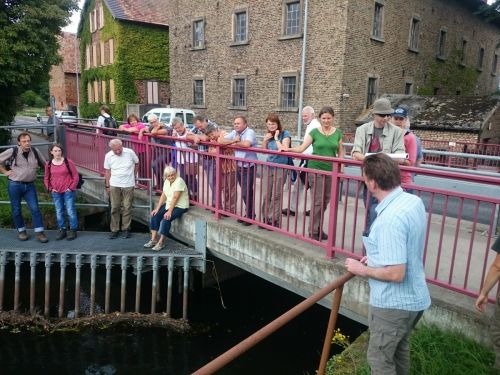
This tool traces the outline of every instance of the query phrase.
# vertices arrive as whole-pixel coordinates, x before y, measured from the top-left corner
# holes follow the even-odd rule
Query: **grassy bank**
[[[458,332],[443,331],[434,326],[422,325],[412,333],[410,344],[411,348],[411,375],[490,375],[499,373],[493,367],[495,353]],[[326,374],[331,375],[370,375],[370,370],[366,360],[366,356],[369,334],[364,333],[350,346],[340,354],[332,357],[328,363]],[[342,344],[342,337],[333,338],[335,345],[345,345],[347,338]]]
[[[21,116],[36,117],[37,113],[38,114],[41,116],[45,116],[45,107],[41,108],[31,107],[26,107],[16,113],[17,116]]]

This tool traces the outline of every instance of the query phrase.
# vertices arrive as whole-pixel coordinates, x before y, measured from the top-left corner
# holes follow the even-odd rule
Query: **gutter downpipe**
[[[307,38],[308,14],[308,0],[304,0],[304,19],[303,42],[302,48],[301,71],[300,83],[299,102],[299,107],[297,123],[297,138],[301,140],[302,119],[301,112],[303,107],[303,103],[305,74],[306,56]]]

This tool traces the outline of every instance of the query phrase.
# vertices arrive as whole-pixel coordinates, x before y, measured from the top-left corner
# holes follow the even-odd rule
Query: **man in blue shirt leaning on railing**
[[[426,213],[422,200],[417,196],[404,192],[400,186],[400,175],[398,163],[383,153],[367,156],[363,161],[363,175],[368,190],[379,202],[375,210],[377,215],[371,227],[368,235],[363,237],[367,255],[359,261],[351,258],[346,259],[346,269],[356,275],[368,278],[370,287],[370,308],[368,317],[370,336],[367,358],[373,375],[409,374],[410,364],[409,338],[412,330],[431,303],[429,292],[426,283],[423,262],[424,243],[426,226]]]

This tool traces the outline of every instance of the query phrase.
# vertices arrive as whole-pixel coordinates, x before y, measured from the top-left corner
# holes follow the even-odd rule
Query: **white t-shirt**
[[[104,163],[104,168],[111,171],[110,186],[117,187],[126,188],[135,186],[135,164],[139,163],[139,160],[134,151],[128,148],[123,148],[121,155],[116,155],[113,151],[109,151],[105,156]]]
[[[192,143],[176,140],[175,145],[178,150],[176,153],[176,160],[178,164],[183,164],[198,163],[198,155],[191,151],[193,150],[191,147]],[[176,132],[173,133],[180,139],[187,139],[187,135],[191,133],[186,130],[183,135],[180,135]],[[192,152],[184,151],[180,151],[180,149],[186,149]]]
[[[317,118],[315,118],[307,125],[306,130],[304,135],[304,139],[313,129],[319,128],[321,125]],[[303,154],[312,155],[313,149],[312,143],[303,153]]]

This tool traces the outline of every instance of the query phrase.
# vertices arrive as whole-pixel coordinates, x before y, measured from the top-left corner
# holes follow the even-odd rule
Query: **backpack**
[[[12,166],[16,164],[16,161],[18,152],[18,148],[19,147],[15,146],[12,148],[13,150],[11,157],[6,161],[5,162],[5,166],[6,170],[10,170]],[[43,169],[44,168],[44,164],[41,159],[39,153],[39,152],[36,148],[32,147],[31,150],[33,150],[35,156],[39,167]]]
[[[118,127],[116,120],[111,116],[107,117],[103,116],[104,118],[104,127],[107,128],[113,129],[117,129]],[[112,136],[116,135],[116,132],[112,131],[105,131],[104,129],[103,134]]]
[[[85,181],[81,173],[78,173],[79,179],[78,183],[76,187],[77,189],[81,189],[81,188]],[[73,177],[73,175],[69,165],[68,159],[65,156],[64,160],[67,170],[71,177],[72,179]],[[49,186],[50,188],[51,169],[52,162],[50,161],[48,162],[49,178]]]

